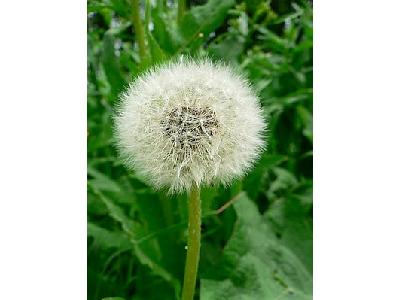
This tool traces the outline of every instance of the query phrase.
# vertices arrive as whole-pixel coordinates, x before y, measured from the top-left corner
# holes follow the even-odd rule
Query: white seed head
[[[134,169],[136,173],[156,188],[168,187],[171,192],[179,192],[190,189],[193,184],[198,185],[216,183],[229,184],[233,179],[243,176],[251,167],[265,145],[263,136],[266,126],[258,99],[252,91],[247,82],[228,67],[205,60],[199,61],[192,61],[188,59],[182,59],[178,62],[170,63],[153,69],[135,80],[122,95],[115,121],[115,130],[118,147],[128,166]]]

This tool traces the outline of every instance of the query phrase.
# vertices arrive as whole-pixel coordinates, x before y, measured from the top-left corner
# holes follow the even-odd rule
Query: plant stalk
[[[177,18],[178,16],[178,22],[180,22],[183,17],[184,14],[186,10],[186,0],[178,0],[178,13]]]
[[[196,280],[198,268],[200,252],[201,234],[201,209],[200,190],[198,186],[194,184],[190,192],[188,199],[188,240],[186,261],[184,278],[184,282],[182,296],[182,300],[192,300],[194,296],[196,285]]]
[[[147,54],[145,40],[145,34],[143,26],[141,20],[140,15],[140,11],[139,0],[131,0],[132,10],[132,20],[135,32],[135,37],[138,44],[141,61],[145,60]]]

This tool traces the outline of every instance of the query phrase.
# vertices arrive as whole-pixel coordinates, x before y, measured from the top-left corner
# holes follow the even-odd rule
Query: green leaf
[[[161,258],[160,256],[158,243],[154,240],[145,240],[142,242],[139,240],[149,233],[144,227],[127,217],[121,207],[113,203],[113,201],[100,192],[95,190],[97,194],[104,203],[109,211],[110,216],[116,221],[121,224],[122,229],[128,236],[133,246],[134,252],[138,259],[142,264],[147,266],[156,274],[172,285],[177,296],[180,292],[180,283],[162,264]]]
[[[313,128],[312,130],[313,124],[313,120],[311,112],[302,106],[298,106],[296,109],[301,120],[302,121],[303,135],[307,138],[312,142],[313,138]]]
[[[291,249],[302,262],[310,274],[312,274],[312,221],[310,214],[312,207],[309,203],[304,203],[296,194],[285,199],[280,199],[274,202],[264,216],[265,220],[273,231],[279,236],[282,244]]]
[[[113,102],[117,99],[119,94],[126,85],[126,82],[123,75],[118,62],[119,60],[115,54],[114,43],[114,39],[111,33],[107,32],[104,36],[103,42],[102,61],[104,69],[106,76],[111,88],[111,95]]]
[[[271,182],[267,191],[266,192],[268,198],[272,200],[272,199],[279,198],[281,194],[284,194],[292,189],[298,185],[298,183],[297,179],[294,175],[293,173],[286,169],[278,167],[273,167],[272,172],[276,178],[273,182]]]
[[[108,248],[130,249],[132,246],[129,240],[125,235],[120,232],[113,232],[103,228],[93,223],[88,222],[87,227],[87,235],[93,237],[95,242],[103,248],[107,249]]]
[[[228,12],[229,8],[233,6],[235,2],[234,0],[209,0],[207,3],[201,6],[196,6],[188,11],[184,16],[178,27],[182,39],[182,43],[178,52],[180,52],[187,47],[189,47],[193,50],[197,48],[208,38],[209,34],[216,30],[223,22]]]
[[[210,45],[209,50],[210,55],[218,59],[222,59],[234,62],[236,61],[238,57],[242,52],[244,48],[245,41],[242,35],[235,34],[227,34],[225,38],[221,41],[217,43]]]
[[[87,170],[88,175],[92,178],[89,178],[88,183],[97,189],[101,191],[118,192],[122,191],[121,190],[121,189],[117,182],[111,179],[111,178],[95,169],[96,168],[88,167]]]
[[[140,217],[140,222],[143,226],[145,235],[141,238],[140,242],[145,241],[155,244],[159,252],[154,256],[163,267],[170,272],[173,277],[180,278],[184,267],[184,260],[181,258],[185,256],[184,242],[186,242],[184,237],[182,231],[186,226],[175,221],[178,217],[174,209],[178,203],[174,197],[169,197],[164,194],[159,196],[153,192],[147,191],[143,191],[138,194],[134,204]]]
[[[272,300],[283,299],[310,300],[312,296],[312,275],[308,268],[298,255],[298,251],[294,251],[289,244],[277,238],[275,233],[264,217],[260,215],[254,203],[244,194],[233,204],[237,214],[237,220],[233,234],[224,250],[223,262],[210,271],[213,278],[201,279],[201,300]],[[310,240],[303,241],[310,246]]]
[[[150,51],[151,60],[151,64],[149,65],[153,65],[161,62],[165,60],[166,60],[166,56],[156,40],[153,36],[149,28],[149,26],[151,19],[151,5],[149,0],[146,0],[145,5],[146,3],[145,18],[145,30]]]
[[[259,27],[258,30],[261,34],[260,38],[261,40],[265,40],[265,44],[270,48],[275,51],[279,53],[284,53],[295,46],[294,45],[290,40],[284,39],[278,36],[278,35],[264,27]]]
[[[287,159],[284,155],[274,155],[267,153],[269,152],[264,152],[262,156],[248,176],[246,178],[244,182],[244,186],[250,197],[251,198],[256,198],[259,192],[264,189],[264,181],[266,172],[275,166],[279,164]]]
[[[161,48],[152,34],[148,29],[147,32],[147,33],[150,51],[152,59],[152,64],[156,64],[164,61],[168,58],[167,57],[163,50]]]
[[[101,299],[106,296],[111,295],[115,295],[119,293],[123,290],[124,286],[119,282],[108,277],[102,272],[101,265],[101,261],[96,255],[98,252],[96,254],[92,254],[88,257],[87,280],[87,287],[89,292],[87,300],[97,300]]]
[[[175,21],[175,15],[173,20],[170,15],[162,11],[158,8],[154,8],[151,15],[154,26],[154,31],[153,29],[152,34],[157,42],[164,52],[171,55],[175,53],[178,49],[181,41]]]
[[[127,0],[111,0],[112,6],[115,12],[127,19],[129,19],[130,18],[131,10],[129,3]]]

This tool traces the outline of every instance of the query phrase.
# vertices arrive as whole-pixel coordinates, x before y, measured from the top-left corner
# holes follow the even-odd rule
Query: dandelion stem
[[[188,245],[187,252],[185,269],[183,290],[182,295],[182,300],[192,300],[194,296],[199,259],[200,253],[201,231],[201,209],[200,190],[197,185],[193,185],[188,198]]]
[[[186,0],[178,0],[178,23],[182,19],[186,9]]]
[[[146,52],[145,35],[143,26],[141,22],[140,13],[139,0],[131,0],[132,10],[132,20],[134,27],[135,33],[135,37],[138,44],[141,61],[145,60],[146,56]]]

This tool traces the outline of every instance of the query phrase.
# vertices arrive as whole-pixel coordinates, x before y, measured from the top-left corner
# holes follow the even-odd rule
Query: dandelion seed
[[[128,166],[134,169],[136,173],[156,188],[168,187],[171,192],[189,191],[194,184],[198,186],[219,183],[227,185],[233,180],[242,176],[248,171],[258,157],[264,146],[263,135],[266,126],[258,99],[244,79],[229,68],[221,64],[215,64],[207,60],[197,61],[182,58],[180,61],[157,67],[136,79],[122,95],[117,115],[115,119],[117,140],[120,151]]]

